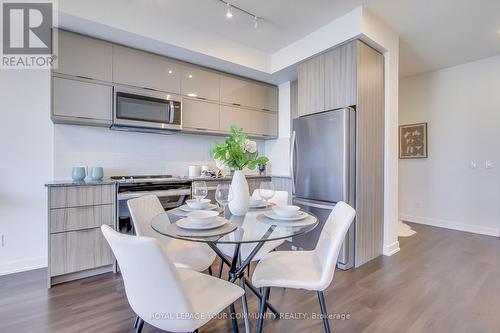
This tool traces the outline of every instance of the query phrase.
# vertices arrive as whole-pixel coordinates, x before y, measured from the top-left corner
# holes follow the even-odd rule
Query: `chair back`
[[[354,209],[345,202],[338,202],[333,209],[328,218],[321,232],[318,242],[314,251],[321,265],[321,280],[322,290],[326,289],[330,284],[333,278],[337,261],[342,244],[351,225],[354,220],[356,213]]]
[[[142,236],[156,238],[160,235],[152,229],[151,224],[152,219],[156,216],[165,212],[164,208],[156,195],[146,195],[141,197],[128,200],[127,203],[134,227],[137,236]]]
[[[273,203],[279,206],[288,205],[289,195],[288,191],[275,191],[275,195],[270,199],[269,198],[269,202]],[[260,198],[259,191],[259,189],[255,189],[252,195],[253,198]]]
[[[157,240],[152,238],[126,235],[118,232],[107,225],[102,225],[101,229],[103,234],[110,246],[118,262],[124,283],[127,297],[131,307],[138,316],[157,327],[171,331],[182,331],[193,325],[190,319],[177,316],[177,314],[193,313],[192,306],[186,297],[181,280],[174,265],[162,251]]]

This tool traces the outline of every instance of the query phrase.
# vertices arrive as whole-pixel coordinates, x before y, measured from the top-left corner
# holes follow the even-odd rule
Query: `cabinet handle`
[[[158,91],[158,90],[151,88],[143,87],[143,89],[153,91]]]
[[[76,77],[84,79],[93,80],[93,78],[79,75],[76,75]]]
[[[241,104],[237,103],[232,103],[232,105],[237,106],[241,106]]]
[[[195,128],[195,130],[205,131],[208,129],[202,128]]]
[[[202,97],[197,97],[199,96],[195,97],[200,100],[206,100],[206,98]]]

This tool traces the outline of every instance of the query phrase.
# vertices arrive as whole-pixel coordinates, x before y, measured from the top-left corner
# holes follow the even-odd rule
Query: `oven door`
[[[175,95],[147,89],[139,89],[120,86],[115,86],[114,91],[114,99],[113,128],[125,128],[129,127],[134,128],[144,128],[162,130],[177,130],[181,129],[181,106],[180,97]]]

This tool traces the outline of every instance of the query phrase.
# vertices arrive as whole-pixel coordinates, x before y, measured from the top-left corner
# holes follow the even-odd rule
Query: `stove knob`
[[[130,177],[130,182],[133,183],[134,182],[134,178],[132,177]]]

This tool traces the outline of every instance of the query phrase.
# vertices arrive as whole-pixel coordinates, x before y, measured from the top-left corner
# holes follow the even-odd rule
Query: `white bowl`
[[[199,199],[201,200],[195,199],[188,199],[190,200],[186,200],[186,205],[187,203],[188,207],[194,210],[201,210],[206,209],[209,205],[211,201],[210,199]]]
[[[275,214],[281,217],[289,218],[297,215],[300,209],[300,207],[291,205],[285,205],[281,206],[276,206],[272,208]]]
[[[192,223],[192,224],[197,225],[204,225],[209,224],[214,222],[216,218],[219,214],[219,212],[215,211],[211,211],[202,210],[193,212],[187,214],[187,216]]]
[[[260,206],[264,204],[266,202],[263,199],[259,198],[251,197],[250,200],[250,206]]]

